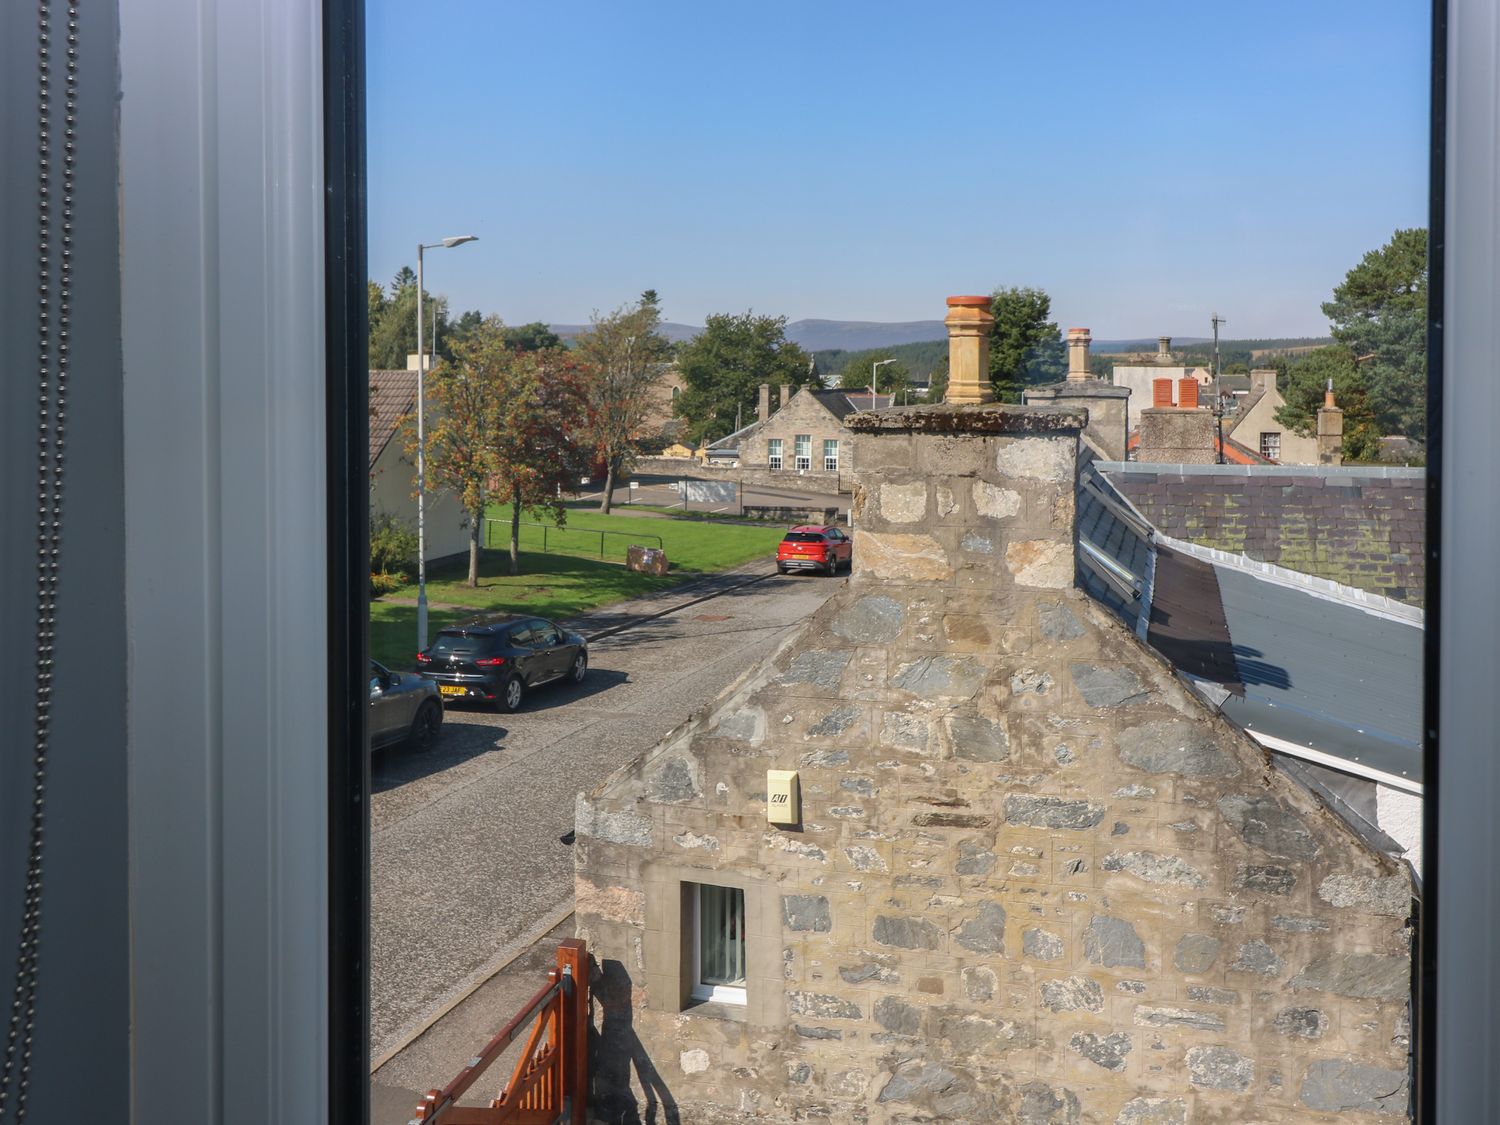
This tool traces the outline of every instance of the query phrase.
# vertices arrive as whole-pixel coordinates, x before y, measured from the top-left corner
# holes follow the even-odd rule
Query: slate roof
[[[1381,777],[1414,785],[1421,782],[1420,718],[1422,711],[1422,611],[1357,589],[1170,538],[1148,523],[1118,485],[1121,463],[1087,461],[1081,466],[1078,491],[1079,585],[1167,658],[1230,721],[1256,735],[1271,749],[1361,778]]]
[[[401,419],[415,409],[417,388],[417,372],[403,370],[371,370],[369,374],[369,465],[372,472],[378,458],[395,435]]]
[[[1111,462],[1099,466],[1126,499],[1156,528],[1168,536],[1304,573],[1417,606],[1423,605],[1425,574],[1425,470],[1358,466],[1164,466]]]

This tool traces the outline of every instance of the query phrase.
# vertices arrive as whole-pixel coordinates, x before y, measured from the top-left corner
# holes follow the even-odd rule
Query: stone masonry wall
[[[576,925],[596,958],[595,1112],[609,1121],[1015,1122],[1036,1125],[1404,1121],[1407,1111],[1408,879],[1185,690],[1162,661],[1073,586],[1074,471],[1081,416],[1039,407],[932,408],[862,415],[853,578],[778,654],[650,752],[578,802]],[[692,953],[684,887],[697,881],[746,890],[747,1004],[687,1004],[683,973]],[[791,830],[766,824],[766,769],[800,771],[803,821]]]

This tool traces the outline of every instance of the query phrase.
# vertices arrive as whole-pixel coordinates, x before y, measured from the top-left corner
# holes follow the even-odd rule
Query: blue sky
[[[707,313],[745,310],[799,317],[880,320],[941,318],[944,296],[1022,284],[1046,288],[1061,326],[1088,325],[1096,336],[1204,336],[1217,309],[1230,337],[1321,334],[1327,327],[1318,307],[1350,267],[1399,227],[1426,225],[1430,15],[1422,0],[1329,0],[1246,4],[989,0],[961,4],[820,1],[511,3],[492,0],[368,0],[371,275],[387,281],[423,241],[474,232],[481,242],[428,255],[428,289],[508,321],[579,322],[656,287],[669,320],[700,324]]]

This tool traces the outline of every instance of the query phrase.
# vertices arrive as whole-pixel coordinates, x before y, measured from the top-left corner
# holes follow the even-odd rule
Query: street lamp
[[[425,360],[423,334],[424,250],[436,248],[452,248],[478,239],[473,235],[447,237],[434,244],[419,244],[417,250],[417,307],[416,312],[418,377],[417,386],[418,552],[419,588],[417,610],[418,651],[424,651],[427,646],[428,611],[425,578]]]
[[[878,361],[872,363],[872,381],[871,386],[872,396],[878,396],[877,372],[879,367],[897,362],[895,358],[889,358],[884,360]],[[876,404],[872,402],[872,408]]]

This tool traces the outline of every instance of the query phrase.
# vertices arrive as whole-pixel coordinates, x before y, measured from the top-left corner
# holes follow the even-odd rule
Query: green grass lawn
[[[551,618],[567,618],[613,602],[625,600],[677,585],[699,575],[719,571],[773,553],[784,529],[715,524],[695,520],[647,519],[570,510],[566,526],[580,531],[547,531],[548,553],[542,554],[543,530],[521,527],[521,575],[509,576],[507,547],[509,507],[494,506],[489,517],[507,521],[491,529],[493,548],[482,552],[479,587],[471,589],[466,582],[466,562],[428,570],[429,638],[437,629],[480,612],[528,612]],[[416,647],[415,583],[371,603],[370,638],[372,658],[389,667],[405,670],[413,667]],[[668,575],[660,577],[625,570],[622,559],[630,543],[653,546],[658,535],[672,567]],[[625,533],[605,536],[606,560],[599,560],[599,529]]]

